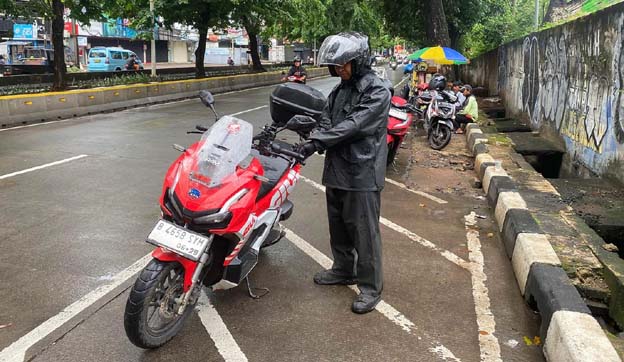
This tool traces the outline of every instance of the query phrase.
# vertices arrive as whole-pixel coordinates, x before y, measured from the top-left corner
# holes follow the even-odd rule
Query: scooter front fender
[[[190,288],[192,284],[192,278],[195,272],[198,263],[185,258],[173,252],[167,251],[160,247],[157,247],[152,253],[152,257],[160,261],[167,262],[179,262],[184,269],[184,281],[183,286],[184,292],[187,292]]]

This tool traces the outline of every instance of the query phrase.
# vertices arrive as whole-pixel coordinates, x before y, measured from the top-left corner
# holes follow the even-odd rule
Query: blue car
[[[135,53],[126,49],[114,47],[95,47],[89,50],[88,72],[93,72],[97,71],[108,72],[121,71],[126,70],[126,64],[131,55],[134,55],[140,70],[144,69],[143,63],[141,61]]]

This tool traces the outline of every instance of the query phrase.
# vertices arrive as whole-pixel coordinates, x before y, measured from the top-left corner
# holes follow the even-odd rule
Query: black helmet
[[[301,62],[301,58],[299,56],[295,56],[293,60],[293,62]]]
[[[333,66],[337,65],[341,66],[351,61],[354,61],[353,75],[360,75],[364,73],[366,69],[370,69],[370,61],[369,54],[368,37],[362,34],[355,32],[341,32],[341,33],[327,37],[322,44],[319,50],[319,65],[328,65],[333,76],[336,76]]]
[[[447,85],[447,83],[446,79],[443,75],[437,74],[435,74],[432,78],[429,83],[429,89],[432,90],[441,91],[445,89]]]

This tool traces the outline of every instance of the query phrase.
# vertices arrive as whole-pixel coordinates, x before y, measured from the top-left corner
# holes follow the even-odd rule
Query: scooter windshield
[[[205,132],[202,136],[201,140],[202,144],[197,154],[196,162],[190,175],[190,178],[209,187],[215,187],[221,184],[223,179],[235,172],[237,165],[247,158],[251,151],[253,133],[253,129],[252,125],[245,121],[231,116],[224,116]]]

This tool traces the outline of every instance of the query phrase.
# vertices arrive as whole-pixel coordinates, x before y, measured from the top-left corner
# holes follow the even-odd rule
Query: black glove
[[[308,141],[298,146],[297,151],[299,153],[303,155],[305,159],[306,159],[319,150],[319,147],[312,141]]]

